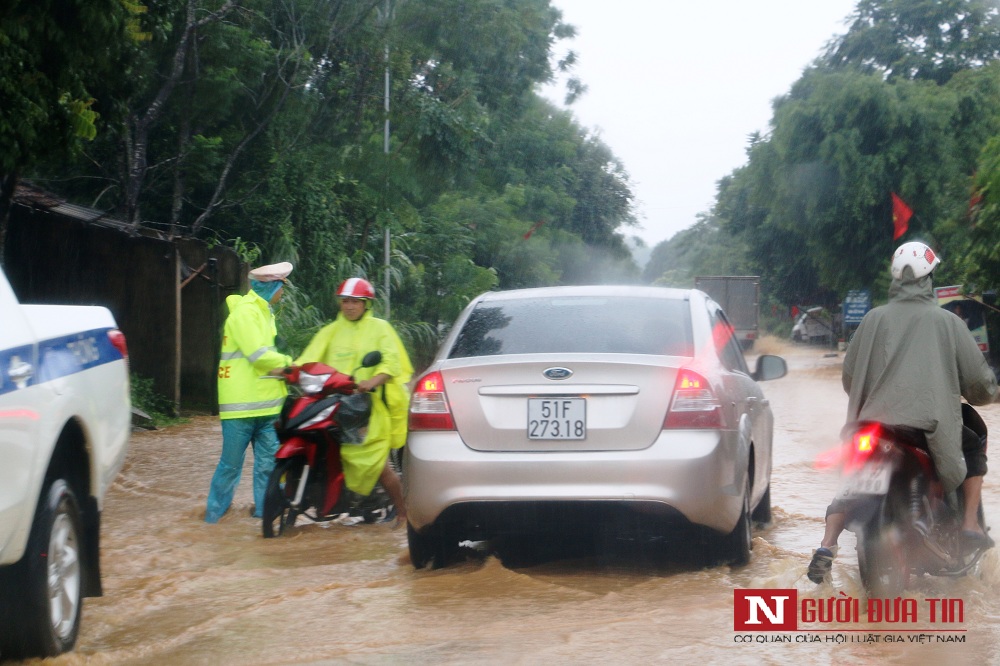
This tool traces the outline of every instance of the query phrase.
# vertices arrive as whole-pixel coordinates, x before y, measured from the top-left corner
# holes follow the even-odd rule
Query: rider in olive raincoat
[[[929,452],[946,493],[962,486],[965,498],[963,537],[973,542],[988,540],[977,523],[977,512],[986,464],[985,450],[963,448],[963,426],[960,397],[977,406],[997,400],[997,380],[965,323],[954,314],[938,306],[932,284],[932,272],[941,262],[932,249],[920,242],[908,242],[896,249],[891,266],[892,281],[889,290],[889,302],[866,313],[849,346],[842,367],[842,384],[849,397],[847,423],[868,420],[919,429],[925,432]],[[815,550],[807,572],[811,581],[821,583],[829,577],[837,550],[837,540],[847,524],[842,501],[834,500],[827,510],[821,547]]]

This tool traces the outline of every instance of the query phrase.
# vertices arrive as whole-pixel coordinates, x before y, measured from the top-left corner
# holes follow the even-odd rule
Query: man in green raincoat
[[[350,278],[338,286],[337,294],[341,308],[337,318],[317,333],[295,363],[321,362],[347,374],[355,374],[360,392],[374,390],[371,415],[366,438],[360,446],[341,446],[345,484],[349,490],[362,496],[370,495],[377,481],[381,482],[396,507],[398,524],[405,524],[406,513],[401,482],[388,460],[390,450],[401,448],[406,442],[409,396],[407,384],[414,372],[408,355],[397,333],[389,322],[372,316],[371,308],[375,293],[371,284],[362,278]],[[372,351],[381,351],[382,361],[374,368],[361,368],[363,356]]]
[[[924,430],[932,461],[947,493],[962,485],[965,502],[963,537],[972,543],[989,541],[978,522],[978,509],[987,460],[983,446],[963,448],[963,425],[960,397],[977,406],[997,400],[997,380],[965,323],[959,317],[937,305],[930,274],[941,262],[932,249],[918,241],[902,244],[893,255],[888,303],[866,313],[849,346],[843,362],[842,384],[849,397],[847,423],[869,420]],[[809,579],[820,584],[830,574],[839,536],[845,528],[846,515],[836,499],[827,510],[824,536],[807,570]]]

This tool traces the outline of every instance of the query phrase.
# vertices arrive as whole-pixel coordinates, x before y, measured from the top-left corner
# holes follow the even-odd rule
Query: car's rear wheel
[[[4,657],[52,657],[72,649],[75,644],[80,626],[83,572],[81,558],[83,550],[82,526],[78,503],[74,493],[66,481],[56,478],[45,488],[38,506],[23,559],[5,571],[0,582],[0,614],[4,627],[0,634],[0,653]]]
[[[752,522],[750,504],[750,485],[748,476],[743,496],[743,504],[740,516],[732,532],[723,539],[722,555],[732,566],[743,566],[749,563],[752,549]]]
[[[754,509],[751,515],[752,521],[763,525],[771,522],[772,518],[771,502],[770,489],[769,484],[761,500]]]

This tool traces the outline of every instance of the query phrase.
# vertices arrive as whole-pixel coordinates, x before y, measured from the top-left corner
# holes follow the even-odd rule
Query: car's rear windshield
[[[479,303],[464,323],[449,354],[449,358],[456,358],[510,354],[555,353],[618,353],[691,356],[693,351],[689,304],[686,300],[656,298],[605,296],[559,296]]]

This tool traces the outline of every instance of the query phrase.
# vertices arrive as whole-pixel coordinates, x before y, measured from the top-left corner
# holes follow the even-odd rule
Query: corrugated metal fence
[[[106,306],[112,311],[128,342],[132,372],[152,379],[156,391],[172,400],[179,410],[217,413],[216,378],[226,295],[246,292],[246,267],[231,249],[192,239],[170,239],[155,233],[130,234],[127,225],[105,217],[98,211],[20,195],[12,208],[4,251],[4,269],[19,299],[26,303],[52,303]]]

